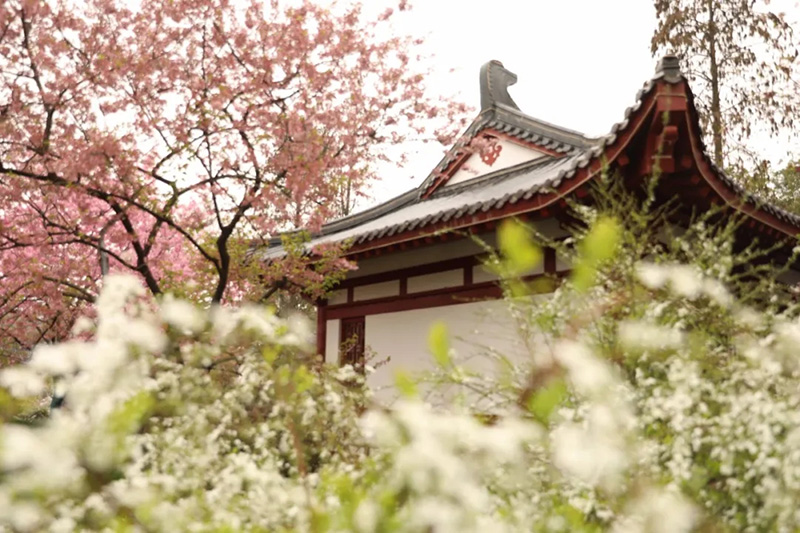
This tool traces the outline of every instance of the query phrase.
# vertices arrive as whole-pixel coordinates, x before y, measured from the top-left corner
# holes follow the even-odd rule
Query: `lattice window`
[[[350,364],[358,370],[363,371],[365,350],[365,317],[355,317],[341,320],[340,343],[340,363],[343,365]]]

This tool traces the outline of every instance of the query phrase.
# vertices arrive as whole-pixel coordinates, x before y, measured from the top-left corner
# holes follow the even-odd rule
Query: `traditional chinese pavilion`
[[[785,243],[789,251],[800,230],[800,218],[750,197],[719,169],[705,151],[693,95],[675,57],[668,56],[659,61],[654,78],[646,82],[621,122],[614,125],[607,136],[594,138],[528,116],[519,109],[506,90],[518,79],[498,61],[487,62],[480,71],[481,111],[458,142],[419,187],[368,210],[328,224],[310,243],[350,242],[346,256],[358,265],[327,300],[318,303],[318,351],[328,363],[358,360],[366,352],[390,361],[369,378],[373,386],[392,383],[393,368],[419,369],[429,364],[427,344],[429,326],[438,319],[448,324],[456,348],[469,354],[494,350],[509,352],[518,349],[509,330],[511,326],[496,277],[481,266],[481,249],[469,235],[477,235],[490,244],[494,242],[494,230],[501,220],[515,216],[534,223],[538,230],[556,238],[568,235],[562,225],[568,217],[566,197],[587,197],[592,180],[605,171],[613,172],[634,188],[657,167],[662,172],[657,193],[660,199],[676,199],[679,211],[702,212],[717,204],[746,216],[739,238],[744,242]],[[536,274],[555,274],[568,269],[568,265],[550,249]],[[462,149],[473,138],[491,138],[492,148],[478,152]],[[800,272],[790,271],[785,282],[800,282]]]

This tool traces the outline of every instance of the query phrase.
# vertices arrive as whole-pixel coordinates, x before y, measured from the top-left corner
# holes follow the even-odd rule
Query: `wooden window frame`
[[[365,315],[342,318],[340,322],[339,351],[339,362],[340,366],[350,364],[358,371],[363,373],[365,362],[365,340],[366,334],[365,325]]]

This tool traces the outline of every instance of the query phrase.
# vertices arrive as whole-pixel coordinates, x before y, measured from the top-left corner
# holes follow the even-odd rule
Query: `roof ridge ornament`
[[[508,87],[517,82],[517,75],[504,68],[503,64],[497,60],[491,60],[482,66],[480,72],[480,80],[481,112],[498,104],[502,104],[518,110],[520,109],[508,93]]]
[[[666,54],[658,63],[656,69],[656,77],[663,77],[664,80],[671,83],[677,82],[684,78],[680,66],[680,60],[678,56],[674,54]]]

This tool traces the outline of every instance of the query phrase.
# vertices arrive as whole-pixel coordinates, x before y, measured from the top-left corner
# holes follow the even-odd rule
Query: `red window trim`
[[[352,317],[396,312],[461,304],[502,298],[503,294],[502,288],[494,280],[465,286],[450,287],[428,291],[408,294],[404,296],[394,296],[364,301],[334,305],[325,307],[325,314],[326,320],[342,319]],[[554,277],[550,272],[526,277],[526,281],[532,281],[539,278]],[[562,277],[566,272],[555,275],[556,279]]]
[[[369,285],[382,282],[407,279],[411,277],[471,267],[481,264],[485,260],[485,256],[473,255],[418,265],[410,267],[367,275],[348,279],[341,281],[338,288],[347,289],[358,286]]]

